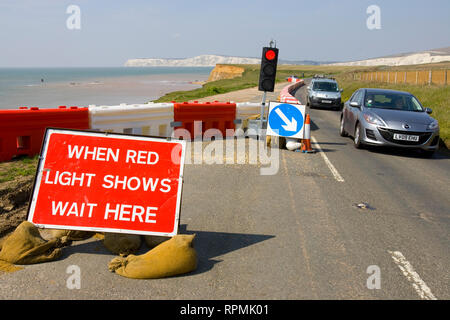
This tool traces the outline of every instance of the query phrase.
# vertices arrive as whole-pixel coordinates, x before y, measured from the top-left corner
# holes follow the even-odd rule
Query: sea
[[[15,109],[22,107],[56,108],[60,106],[74,106],[85,107],[91,105],[118,105],[123,103],[130,104],[140,104],[155,100],[169,92],[195,89],[201,87],[201,83],[207,80],[213,67],[109,67],[95,68],[0,68],[0,109]]]

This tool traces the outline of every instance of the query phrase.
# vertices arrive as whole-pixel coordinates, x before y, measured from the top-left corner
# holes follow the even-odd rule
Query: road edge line
[[[331,162],[321,148],[319,143],[317,141],[314,136],[311,136],[312,143],[313,142],[316,146],[316,147],[330,170],[332,173],[336,181],[341,182],[345,182],[345,181]]]
[[[412,285],[415,290],[422,299],[429,300],[438,300],[432,293],[430,289],[426,284],[420,277],[418,273],[416,272],[411,264],[406,259],[400,251],[388,251],[392,258],[398,267],[399,267],[403,274]]]

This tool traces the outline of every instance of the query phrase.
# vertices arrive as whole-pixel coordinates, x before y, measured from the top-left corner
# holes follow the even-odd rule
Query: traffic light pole
[[[269,47],[263,47],[261,61],[260,73],[258,89],[259,91],[263,91],[263,95],[261,104],[260,123],[260,136],[264,135],[263,134],[262,130],[264,123],[264,117],[266,102],[266,96],[267,92],[274,92],[276,79],[276,75],[278,59],[278,55],[279,49],[274,46],[275,42],[272,40],[269,45]]]
[[[261,105],[260,122],[260,128],[261,132],[259,133],[262,133],[263,127],[264,118],[265,108],[266,96],[267,92],[265,91],[263,91],[263,95]]]

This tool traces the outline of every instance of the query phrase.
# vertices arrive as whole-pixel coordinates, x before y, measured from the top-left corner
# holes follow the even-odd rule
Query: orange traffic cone
[[[304,138],[302,141],[302,145],[301,152],[306,153],[314,153],[314,151],[311,146],[310,137],[311,137],[310,132],[310,117],[308,113],[306,116],[304,132]]]

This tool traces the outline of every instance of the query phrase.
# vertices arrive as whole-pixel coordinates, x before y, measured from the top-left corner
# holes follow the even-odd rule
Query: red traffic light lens
[[[276,54],[274,50],[268,50],[265,54],[266,59],[269,60],[273,60],[276,56]]]

